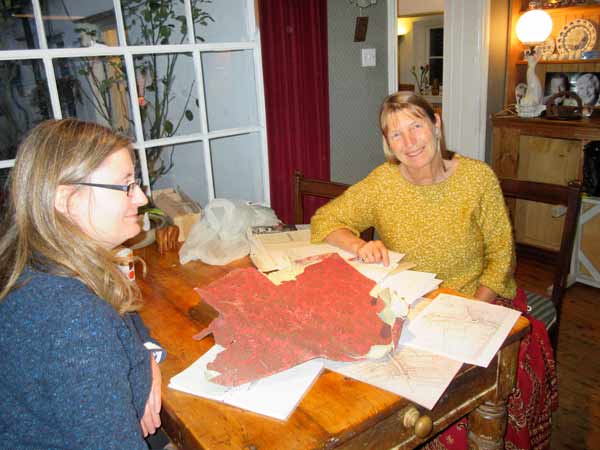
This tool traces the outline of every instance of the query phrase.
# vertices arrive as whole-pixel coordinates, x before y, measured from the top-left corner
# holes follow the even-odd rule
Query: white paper
[[[480,301],[472,300],[447,294],[440,294],[412,320],[404,325],[399,344],[432,352],[453,359],[480,366],[487,367],[507,336],[520,315],[518,311]]]
[[[401,396],[419,404],[429,409],[433,408],[460,368],[463,363],[425,351],[403,346],[395,353],[380,360],[365,360],[357,362],[341,362],[325,360],[325,368],[349,377],[372,385]]]
[[[296,262],[327,253],[337,253],[365,276],[377,282],[383,278],[404,255],[390,250],[390,266],[384,267],[382,263],[376,264],[369,264],[358,261],[352,261],[356,255],[326,243],[310,244],[310,228],[302,228],[301,230],[276,233],[254,234],[250,236],[251,249],[250,256],[255,266],[262,272],[268,272],[276,270],[286,270],[293,266]]]
[[[319,375],[323,368],[323,362],[317,359],[306,362],[289,369],[253,382],[234,387],[228,387],[207,381],[211,373],[207,368],[207,364],[213,361],[224,348],[219,345],[215,345],[188,368],[170,379],[169,387],[187,393],[221,402],[280,420],[286,420]]]
[[[426,272],[422,272],[407,270],[391,275],[380,283],[380,289],[388,288],[396,292],[399,296],[404,298],[404,300],[408,305],[412,305],[417,299],[438,288],[443,281],[435,278],[435,274]]]

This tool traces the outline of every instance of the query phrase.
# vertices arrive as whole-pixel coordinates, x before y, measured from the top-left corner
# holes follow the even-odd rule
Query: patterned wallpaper
[[[349,4],[347,0],[328,0],[328,63],[330,108],[331,180],[351,184],[363,178],[375,167],[385,161],[378,126],[378,114],[381,103],[387,94],[387,9],[385,0],[379,0],[375,5],[362,10],[364,16],[369,16],[368,29],[365,42],[354,42],[355,21],[361,10],[357,7]],[[376,67],[361,67],[361,52],[362,48],[376,48]]]

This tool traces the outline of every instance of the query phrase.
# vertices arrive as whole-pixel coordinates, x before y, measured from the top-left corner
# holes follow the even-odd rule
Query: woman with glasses
[[[141,297],[136,285],[128,280],[118,268],[113,249],[139,232],[138,208],[148,202],[134,177],[134,152],[128,140],[99,125],[69,119],[44,122],[32,130],[20,146],[10,177],[9,209],[0,239],[0,351],[3,363],[0,373],[0,447],[15,449],[63,448],[148,449],[143,437],[154,432],[160,424],[160,369],[145,345],[151,339],[136,312],[141,306]]]
[[[367,177],[318,210],[311,221],[312,242],[327,241],[355,254],[367,262],[389,264],[388,249],[406,254],[406,259],[417,264],[416,270],[436,273],[445,286],[482,301],[502,303],[525,312],[526,298],[522,291],[517,291],[514,276],[514,250],[511,227],[499,182],[491,169],[483,162],[464,157],[446,150],[443,139],[441,119],[424,99],[411,93],[396,93],[385,99],[380,111],[380,125],[386,162],[373,170]],[[509,400],[509,420],[506,437],[508,448],[531,448],[530,442],[541,443],[540,449],[549,444],[551,410],[557,406],[556,374],[552,352],[544,326],[537,321],[531,334],[523,343],[515,393]],[[462,422],[443,433],[425,448],[446,449],[467,449],[466,425]],[[381,240],[364,242],[358,234],[369,227],[375,227]]]

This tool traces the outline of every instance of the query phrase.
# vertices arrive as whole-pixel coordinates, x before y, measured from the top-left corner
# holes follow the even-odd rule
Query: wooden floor
[[[577,283],[568,290],[563,303],[562,317],[557,354],[559,385],[559,408],[553,418],[552,450],[570,449],[574,450],[591,449],[600,449],[600,289]],[[543,294],[551,282],[551,272],[543,265],[535,261],[520,259],[517,269],[517,281],[520,286]]]

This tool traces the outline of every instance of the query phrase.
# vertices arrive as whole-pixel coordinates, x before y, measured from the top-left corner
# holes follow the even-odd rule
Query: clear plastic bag
[[[179,254],[181,264],[197,259],[212,265],[222,265],[243,257],[249,253],[250,247],[248,236],[249,229],[254,226],[274,226],[278,224],[279,220],[272,209],[264,206],[240,201],[224,199],[214,199],[204,209],[204,217],[192,226],[190,233],[180,250]]]

